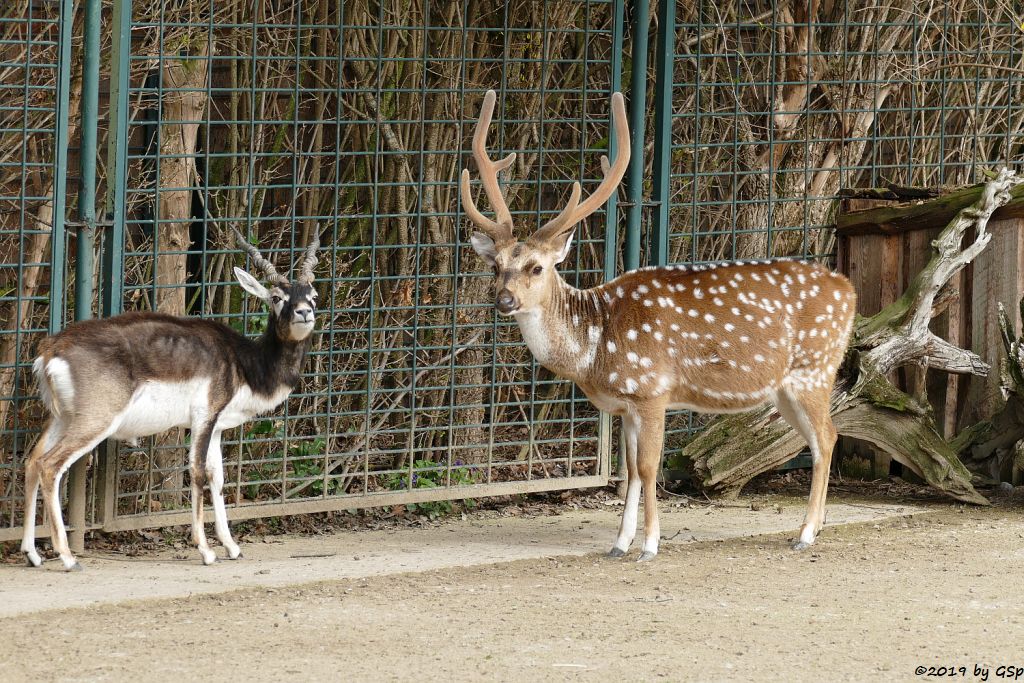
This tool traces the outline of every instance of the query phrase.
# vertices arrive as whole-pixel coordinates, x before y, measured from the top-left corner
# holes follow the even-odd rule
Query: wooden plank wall
[[[993,240],[974,262],[951,281],[952,290],[945,306],[932,322],[931,329],[938,335],[956,345],[973,350],[994,368],[988,378],[962,377],[935,371],[922,372],[920,368],[901,368],[894,379],[901,388],[919,396],[925,389],[947,439],[966,426],[988,417],[999,407],[998,368],[1003,351],[998,330],[996,314],[998,302],[1003,302],[1017,324],[1019,315],[1017,303],[1024,291],[1024,219],[1013,217],[988,223]],[[894,229],[891,224],[872,233],[861,224],[853,235],[839,230],[837,237],[838,269],[850,278],[858,293],[858,313],[869,317],[896,300],[906,289],[910,281],[931,258],[931,242],[945,226]],[[845,199],[840,210],[846,214],[899,204],[888,200]],[[974,239],[969,233],[964,242]]]

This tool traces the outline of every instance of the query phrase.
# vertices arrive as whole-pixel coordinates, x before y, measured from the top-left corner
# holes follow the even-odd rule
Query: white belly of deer
[[[135,391],[124,410],[119,414],[117,426],[112,438],[123,440],[130,440],[163,432],[175,427],[191,426],[193,412],[196,408],[205,409],[208,401],[209,387],[209,379],[196,379],[185,382],[172,382],[150,381],[145,382]]]
[[[249,386],[242,386],[222,412],[217,422],[217,429],[228,429],[239,425],[247,421],[256,415],[268,412],[272,410],[285,400],[292,390],[286,386],[279,387],[271,396],[265,396],[253,393]]]

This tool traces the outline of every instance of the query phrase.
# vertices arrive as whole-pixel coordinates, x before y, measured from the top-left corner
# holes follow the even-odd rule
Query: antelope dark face
[[[285,341],[303,341],[310,335],[314,327],[318,295],[312,285],[301,282],[291,282],[293,283],[276,285],[269,290],[270,299],[269,303],[272,313],[269,323],[275,327],[278,337]]]
[[[320,242],[316,236],[306,248],[304,255],[295,266],[296,278],[290,281],[279,273],[271,262],[264,258],[254,246],[250,244],[240,232],[232,226],[238,242],[250,255],[254,263],[264,274],[270,285],[269,290],[257,278],[235,266],[234,271],[243,289],[266,302],[270,309],[270,318],[268,325],[280,340],[287,342],[301,342],[308,338],[314,327],[318,294],[313,287],[313,270],[317,262],[316,252]]]
[[[237,267],[233,269],[240,284],[246,291],[267,303],[270,309],[270,316],[268,324],[282,341],[300,342],[310,336],[315,324],[315,313],[318,297],[317,293],[311,284],[299,281],[275,283],[268,289],[247,272]]]

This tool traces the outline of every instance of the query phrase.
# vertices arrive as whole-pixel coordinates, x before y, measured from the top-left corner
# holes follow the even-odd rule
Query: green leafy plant
[[[447,483],[447,469],[429,460],[417,460],[413,462],[411,478],[409,473],[391,474],[387,480],[387,487],[391,490],[401,490],[443,488]],[[446,500],[411,503],[406,506],[409,511],[425,514],[432,518],[450,514],[454,511],[453,501]],[[453,463],[450,482],[451,487],[469,485],[475,483],[471,470],[458,460]],[[476,503],[471,497],[461,501],[466,508],[474,508]]]

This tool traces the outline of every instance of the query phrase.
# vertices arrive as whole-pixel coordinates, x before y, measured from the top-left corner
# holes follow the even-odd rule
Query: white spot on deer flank
[[[611,340],[607,340],[606,347],[609,353],[615,353],[617,349],[617,346],[615,342]]]
[[[609,384],[610,383],[615,383],[619,376],[617,372],[611,372],[608,377]]]
[[[627,338],[631,341],[635,341],[637,338],[637,331],[634,329],[629,329],[626,334]]]
[[[628,394],[635,393],[639,386],[637,382],[631,378],[627,378],[625,381],[624,392]]]
[[[708,313],[706,313],[703,317],[706,322],[710,323],[714,323],[715,319],[715,318],[712,314]]]

